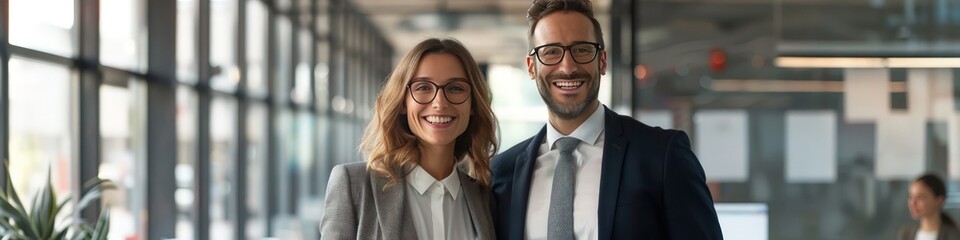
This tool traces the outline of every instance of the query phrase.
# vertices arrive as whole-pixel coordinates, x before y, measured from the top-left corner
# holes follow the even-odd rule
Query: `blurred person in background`
[[[933,174],[926,174],[916,179],[910,186],[907,204],[912,219],[919,221],[919,225],[915,224],[909,224],[900,229],[898,240],[960,240],[960,233],[954,220],[942,210],[947,197],[946,188],[943,180]]]
[[[496,119],[492,111],[490,90],[472,56],[461,43],[453,39],[428,39],[421,42],[404,57],[388,78],[375,103],[375,116],[366,129],[361,147],[367,158],[366,162],[341,164],[332,169],[326,192],[325,211],[321,221],[321,238],[326,239],[494,239],[494,229],[490,209],[490,159],[497,149]]]

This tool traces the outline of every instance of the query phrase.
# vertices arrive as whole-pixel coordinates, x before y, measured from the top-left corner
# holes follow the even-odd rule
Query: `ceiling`
[[[635,34],[639,48],[633,54],[639,57],[641,62],[651,62],[652,70],[672,71],[678,65],[705,65],[705,59],[711,49],[724,48],[732,59],[740,58],[751,59],[758,55],[767,59],[784,53],[824,55],[837,54],[850,54],[850,46],[856,46],[867,52],[888,52],[894,44],[906,44],[902,48],[914,53],[925,54],[914,45],[936,46],[945,41],[953,46],[960,37],[960,31],[953,30],[960,22],[960,6],[951,0],[916,1],[912,0],[634,0],[639,9]],[[397,51],[398,58],[420,41],[429,37],[453,37],[464,43],[480,63],[524,66],[523,57],[527,51],[525,13],[532,0],[350,0],[378,26]],[[611,0],[594,0],[595,15],[609,35]],[[930,48],[927,52],[942,52],[942,48]]]
[[[526,39],[527,23],[525,17],[526,11],[532,0],[357,0],[353,0],[354,4],[375,23],[397,50],[398,57],[424,39],[431,37],[452,37],[461,41],[480,63],[522,65],[527,47]],[[594,11],[602,26],[608,26],[610,0],[594,0]]]

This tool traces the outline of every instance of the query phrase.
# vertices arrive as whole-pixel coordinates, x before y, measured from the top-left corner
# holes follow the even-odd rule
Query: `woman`
[[[909,188],[909,194],[907,203],[912,219],[921,221],[919,226],[912,224],[901,228],[899,235],[899,239],[904,240],[949,240],[960,239],[960,233],[954,220],[948,215],[941,210],[947,197],[944,183],[938,176],[931,174],[925,174],[914,181]]]
[[[376,101],[374,118],[366,129],[361,147],[367,158],[366,162],[351,163],[334,166],[329,179],[325,201],[325,212],[321,222],[321,235],[323,239],[494,239],[494,231],[490,214],[489,167],[491,155],[497,151],[496,120],[490,107],[491,97],[489,88],[470,53],[454,39],[427,39],[419,44],[406,55],[388,78]]]

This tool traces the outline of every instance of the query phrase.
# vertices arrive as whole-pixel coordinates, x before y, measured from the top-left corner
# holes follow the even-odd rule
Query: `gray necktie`
[[[548,240],[558,240],[575,239],[573,228],[573,207],[576,166],[576,159],[573,155],[573,152],[581,141],[572,137],[563,137],[554,142],[561,154],[560,155],[555,169],[552,188],[548,220]]]

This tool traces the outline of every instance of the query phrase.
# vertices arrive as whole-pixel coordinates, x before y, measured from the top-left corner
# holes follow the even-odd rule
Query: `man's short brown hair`
[[[529,22],[528,42],[531,48],[534,47],[533,38],[533,33],[539,21],[544,17],[552,13],[566,11],[570,11],[583,14],[592,22],[597,40],[599,44],[604,45],[602,31],[599,23],[594,16],[591,0],[535,0],[527,12],[527,18]]]

